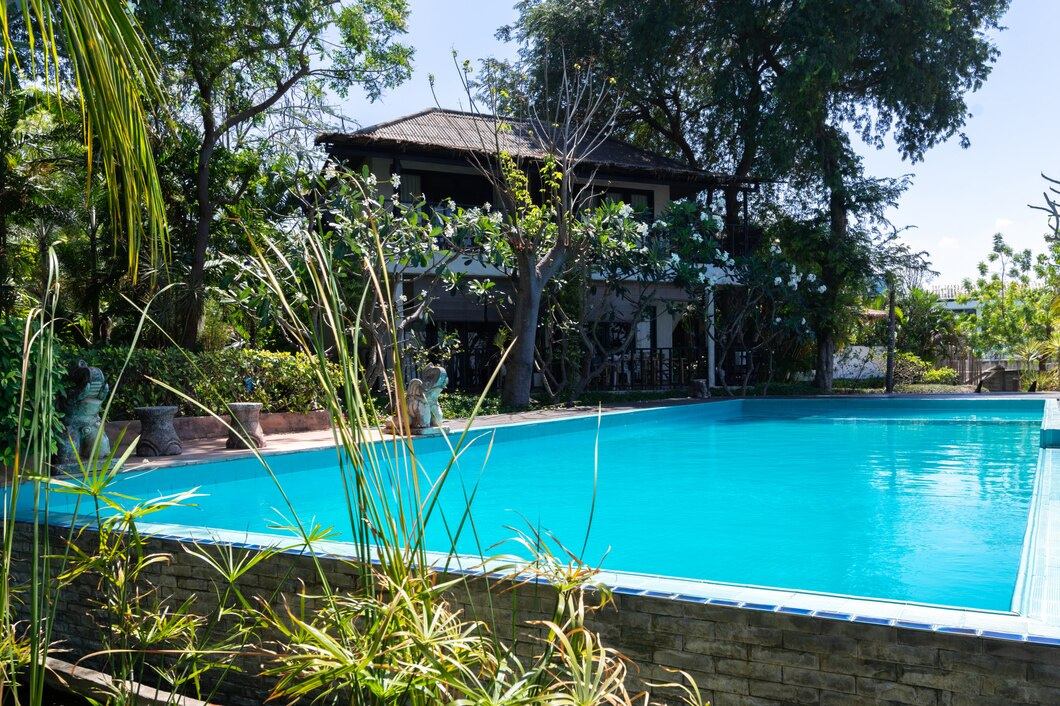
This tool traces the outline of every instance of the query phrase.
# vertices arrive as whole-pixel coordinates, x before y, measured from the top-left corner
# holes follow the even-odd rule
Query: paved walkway
[[[609,404],[601,406],[578,406],[567,408],[553,408],[514,413],[478,416],[473,422],[472,428],[487,427],[519,423],[540,421],[595,414],[599,410],[606,412],[658,407],[708,403],[714,401],[733,399],[729,397],[717,397],[707,400],[685,398]],[[184,452],[179,456],[155,458],[130,457],[125,470],[134,470],[161,466],[189,464],[251,456],[253,452],[246,450],[230,450],[225,448],[226,438],[215,438],[187,440],[183,442]],[[317,431],[271,434],[266,437],[268,446],[260,452],[267,455],[329,447],[335,444],[331,429]],[[1019,397],[1058,398],[1058,392],[1039,393],[991,393],[989,397]],[[455,433],[466,425],[466,419],[453,419],[445,422]],[[926,395],[927,398],[952,397],[970,397],[971,393],[950,395]],[[371,430],[370,434],[379,438],[391,438],[377,430]],[[897,394],[893,397],[914,398],[917,395]],[[885,397],[875,393],[872,397]]]
[[[608,412],[655,407],[705,403],[710,400],[673,399],[644,402],[614,403],[598,408],[594,406],[581,406],[536,410],[526,412],[478,416],[471,426],[476,428],[555,419],[596,414],[599,409]],[[131,456],[124,470],[140,470],[145,468],[205,462],[252,456],[253,452],[249,450],[230,450],[225,447],[226,438],[183,440],[183,453],[178,456],[151,458]],[[315,431],[266,435],[267,447],[260,450],[263,455],[293,452],[328,447],[335,443],[331,429]],[[446,424],[456,433],[467,425],[467,419],[446,420]],[[370,437],[378,438],[393,438],[377,430],[369,430]]]

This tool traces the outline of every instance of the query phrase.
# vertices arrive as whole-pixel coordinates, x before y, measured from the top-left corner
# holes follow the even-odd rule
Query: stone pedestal
[[[247,402],[245,403],[232,403],[228,405],[232,418],[231,425],[235,430],[230,432],[225,446],[230,449],[245,449],[250,448],[247,442],[253,443],[256,448],[265,448],[266,443],[260,421],[260,413],[263,403]]]
[[[177,410],[176,406],[135,407],[134,411],[141,424],[141,431],[139,441],[136,448],[136,455],[144,457],[151,457],[177,455],[182,454],[182,445],[173,425],[173,420]]]
[[[452,431],[449,425],[422,427],[414,427],[399,434],[397,429],[394,424],[392,418],[385,421],[383,429],[385,433],[397,436],[428,437],[442,435],[450,435]]]
[[[710,392],[707,379],[692,379],[690,385],[690,397],[698,399],[710,398]]]

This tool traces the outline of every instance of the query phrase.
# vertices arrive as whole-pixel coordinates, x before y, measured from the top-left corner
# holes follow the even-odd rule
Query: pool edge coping
[[[970,609],[809,591],[800,591],[603,569],[597,576],[614,594],[682,601],[716,606],[778,613],[833,620],[1019,642],[1028,642],[1060,646],[1060,625],[1049,624],[1014,612]],[[350,542],[318,541],[315,551],[307,552],[303,544],[291,537],[285,549],[282,535],[149,523],[141,525],[145,536],[184,543],[227,546],[257,551],[271,549],[294,555],[313,555],[319,558],[354,562],[359,558],[349,551]],[[447,574],[498,579],[527,578],[524,574],[497,574],[502,559],[436,552],[424,552],[434,571]],[[540,577],[527,579],[532,583],[548,583]]]

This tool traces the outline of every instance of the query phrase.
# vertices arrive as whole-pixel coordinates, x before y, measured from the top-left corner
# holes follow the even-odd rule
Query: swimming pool
[[[459,520],[469,488],[475,487],[474,532],[463,531],[455,548],[473,555],[529,526],[552,534],[577,551],[586,543],[585,560],[611,570],[1006,612],[1012,607],[1038,460],[1043,400],[826,399],[798,400],[735,400],[657,410],[608,414],[599,419],[599,460],[593,473],[598,420],[594,417],[507,426],[472,434],[479,437],[464,454],[441,496],[442,513],[428,528],[428,547],[444,552],[450,545],[449,531]],[[244,532],[269,532],[283,503],[275,487],[254,458],[165,469],[122,477],[121,492],[142,498],[201,485],[198,507],[167,510],[161,522]],[[348,532],[349,520],[333,449],[270,457],[270,463],[301,516]],[[451,456],[442,439],[416,442],[426,476],[437,474]],[[584,537],[595,491],[595,512],[587,542]],[[52,512],[69,510],[61,496],[53,501]],[[493,435],[489,462],[484,464],[489,437]]]

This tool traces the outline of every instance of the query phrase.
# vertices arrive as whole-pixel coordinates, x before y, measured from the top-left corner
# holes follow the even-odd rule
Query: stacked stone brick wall
[[[644,689],[648,683],[675,681],[674,669],[687,671],[715,706],[736,706],[908,704],[914,706],[1010,706],[1014,704],[1060,704],[1060,647],[755,610],[617,593],[612,604],[592,614],[589,623],[612,646],[632,660],[631,686]],[[516,587],[474,577],[450,590],[450,597],[469,617],[490,623],[495,634],[517,637],[516,653],[527,657],[535,645],[526,633],[525,621],[550,618],[556,598],[551,588],[530,583]],[[289,597],[320,592],[319,578],[312,559],[303,556],[281,555],[258,565],[241,579],[242,590],[282,608],[277,587]],[[175,540],[150,539],[147,549],[170,553],[173,562],[160,566],[152,581],[175,603],[194,595],[204,608],[214,595],[211,573]],[[68,651],[68,661],[99,648],[98,632],[89,615],[94,586],[82,582],[61,594],[54,635]],[[242,661],[243,672],[228,675],[213,701],[236,706],[262,703],[270,685],[258,676],[264,658],[257,654]],[[358,569],[340,560],[321,558],[326,579],[336,592],[356,588]],[[26,553],[32,540],[28,527],[22,527],[16,550]],[[656,697],[663,700],[666,692],[655,690]],[[53,542],[61,541],[60,533],[53,532]]]

